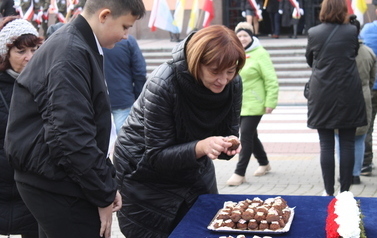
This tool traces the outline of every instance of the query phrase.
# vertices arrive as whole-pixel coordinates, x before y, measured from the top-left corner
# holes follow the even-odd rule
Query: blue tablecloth
[[[222,208],[225,201],[232,201],[236,202],[251,198],[258,197],[264,200],[271,197],[277,197],[270,195],[223,195],[207,194],[199,196],[197,201],[171,234],[168,238],[219,238],[220,236],[229,235],[236,237],[239,234],[228,232],[217,232],[206,229],[217,212]],[[289,232],[271,236],[282,238],[286,237],[303,238],[326,238],[325,223],[327,215],[327,208],[329,203],[333,197],[309,196],[282,196],[287,202],[290,207],[295,207],[295,215],[291,226]],[[365,217],[363,219],[367,237],[370,238],[377,238],[377,198],[356,197],[355,200],[360,200],[362,213]],[[252,238],[255,234],[243,233],[248,238]],[[259,234],[259,236],[264,236]]]

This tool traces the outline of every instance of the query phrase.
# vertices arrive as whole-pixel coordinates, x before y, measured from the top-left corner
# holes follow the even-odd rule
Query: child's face
[[[130,14],[126,14],[128,15],[121,16],[117,18],[113,18],[110,14],[105,20],[102,28],[102,32],[101,37],[97,36],[99,40],[102,47],[109,48],[113,48],[115,44],[116,43],[122,40],[127,38],[129,28],[133,26],[134,23],[137,19],[137,17]]]

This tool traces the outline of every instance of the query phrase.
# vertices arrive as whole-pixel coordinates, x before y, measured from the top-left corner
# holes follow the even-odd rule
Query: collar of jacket
[[[78,15],[74,21],[72,23],[78,30],[82,35],[85,40],[92,49],[99,54],[100,54],[99,50],[98,49],[96,41],[94,35],[94,31],[93,33],[92,29],[89,24],[83,16],[79,15]]]

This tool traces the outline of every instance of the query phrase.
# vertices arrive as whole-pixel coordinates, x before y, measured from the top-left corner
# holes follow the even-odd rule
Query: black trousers
[[[260,166],[268,165],[269,162],[265,151],[261,141],[259,140],[257,131],[257,127],[262,117],[263,116],[241,116],[240,121],[240,140],[242,148],[239,154],[239,160],[236,168],[235,173],[241,176],[245,176],[246,170],[252,154],[254,155],[258,162]]]
[[[350,187],[352,182],[353,172],[353,168],[355,161],[355,136],[356,128],[351,128],[349,129],[339,129],[339,144],[340,150],[339,155],[340,159],[339,164],[340,186],[340,192],[348,191]],[[318,129],[319,138],[320,142],[320,161],[322,173],[325,189],[327,194],[332,196],[334,195],[335,175],[335,146],[334,129]]]
[[[39,238],[100,238],[100,220],[98,210],[98,208],[86,200],[80,198],[62,195],[53,193],[30,186],[26,184],[17,182],[17,187],[22,198],[27,206],[38,222],[39,226]]]

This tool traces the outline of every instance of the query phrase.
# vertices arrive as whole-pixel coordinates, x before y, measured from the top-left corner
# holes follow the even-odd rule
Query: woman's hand
[[[240,152],[242,148],[240,143],[239,145],[236,149],[232,149],[231,146],[227,148],[225,152],[223,153],[225,153],[229,156],[235,155],[236,154]],[[224,140],[229,141],[229,139],[233,139],[233,138],[237,140],[239,143],[239,139],[235,136],[232,135],[224,138],[226,139]]]
[[[267,114],[271,114],[274,109],[275,108],[271,108],[267,107],[265,109],[265,113]]]
[[[241,148],[240,146],[235,150],[229,150],[229,147],[233,146],[232,145],[232,143],[228,141],[228,138],[233,138],[231,137],[237,138],[234,136],[226,137],[216,136],[212,136],[214,137],[209,137],[205,139],[198,142],[195,149],[196,151],[196,158],[200,158],[205,155],[206,155],[211,159],[213,160],[218,158],[218,157],[221,153],[225,153],[228,155],[233,155],[239,152]]]

